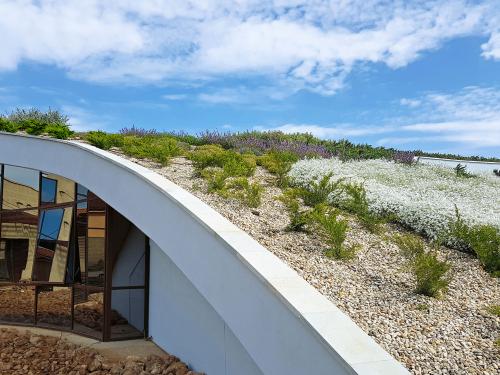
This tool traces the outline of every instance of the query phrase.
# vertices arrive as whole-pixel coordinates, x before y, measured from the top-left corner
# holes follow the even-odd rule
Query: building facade
[[[147,237],[130,222],[84,186],[62,176],[37,170],[10,165],[0,165],[0,323],[31,325],[68,330],[105,341],[143,337],[147,337],[147,277],[149,266],[148,255],[149,247]]]
[[[110,153],[86,144],[0,132],[0,163],[2,167],[2,187],[0,247],[0,323],[36,325],[74,332],[104,340],[114,340],[146,336],[166,351],[183,359],[194,370],[216,375],[305,374],[327,375],[336,374],[408,374],[406,370],[332,303],[285,264],[253,239],[200,200],[178,186],[152,171]]]

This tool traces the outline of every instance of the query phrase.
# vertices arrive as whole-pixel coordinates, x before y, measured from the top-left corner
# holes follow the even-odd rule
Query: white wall
[[[500,162],[486,162],[476,161],[460,160],[439,158],[427,157],[418,157],[418,162],[423,164],[438,165],[444,167],[453,169],[459,164],[466,166],[468,172],[488,172],[492,174],[494,169],[500,170]]]
[[[250,357],[244,348],[214,309],[203,297],[161,249],[151,240],[150,296],[149,333],[154,342],[169,352],[183,359],[196,371],[223,375],[227,374],[250,375],[262,373]]]
[[[205,364],[200,370],[219,369],[222,353],[229,358],[224,361],[226,374],[239,374],[239,367],[247,369],[249,356],[262,373],[275,375],[288,374],[407,374],[406,370],[335,306],[285,264],[250,237],[194,196],[152,171],[112,154],[87,145],[18,135],[0,134],[0,162],[34,168],[61,175],[79,182],[94,192],[134,224],[157,245],[157,254],[163,252],[165,264],[158,268],[152,259],[151,266],[156,267],[151,276],[151,332],[156,342],[175,354],[185,353],[183,360],[196,365]],[[168,280],[169,261],[189,282],[192,287],[181,288],[182,293],[173,294],[176,298],[166,298],[177,290],[154,288],[154,280]],[[198,313],[199,299],[196,294],[209,304],[220,320],[205,307]],[[243,350],[229,351],[236,345],[228,345],[231,340],[240,343]],[[221,325],[229,334],[224,335],[225,345],[221,348]],[[182,332],[174,333],[177,326],[188,328]],[[165,313],[171,313],[171,321],[164,320]],[[208,356],[206,351],[213,352],[215,356]],[[178,306],[187,306],[180,312]],[[173,303],[173,310],[167,309]]]

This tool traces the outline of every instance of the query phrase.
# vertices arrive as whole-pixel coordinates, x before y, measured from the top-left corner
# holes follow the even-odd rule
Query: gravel
[[[353,319],[358,325],[414,374],[498,374],[500,370],[500,348],[494,344],[500,332],[500,318],[485,311],[489,305],[500,304],[500,293],[499,280],[492,277],[483,270],[475,258],[467,254],[444,248],[440,250],[441,256],[448,258],[452,265],[453,279],[446,294],[440,300],[415,294],[412,277],[405,269],[397,248],[382,235],[373,234],[362,228],[355,219],[350,218],[351,229],[348,234],[347,243],[359,243],[361,247],[356,259],[346,262],[329,259],[323,255],[324,244],[313,234],[291,232],[285,231],[289,221],[283,204],[275,199],[282,191],[273,185],[273,176],[258,166],[254,178],[265,187],[261,206],[256,209],[247,208],[236,200],[223,198],[215,194],[207,194],[204,180],[195,176],[191,162],[184,158],[175,158],[165,167],[149,161],[126,157],[117,150],[113,152],[155,171],[194,194],[247,233],[285,262]],[[403,230],[395,226],[386,225],[385,237]]]
[[[61,338],[32,334],[28,332],[23,333],[14,329],[0,329],[0,375],[39,375],[46,374],[69,375],[82,375],[86,374],[97,375],[113,374],[118,375],[136,375],[159,374],[168,375],[204,375],[190,370],[186,364],[182,362],[176,357],[167,354],[162,358],[152,355],[145,358],[137,356],[128,356],[119,361],[113,360],[102,355],[98,351],[71,343]]]

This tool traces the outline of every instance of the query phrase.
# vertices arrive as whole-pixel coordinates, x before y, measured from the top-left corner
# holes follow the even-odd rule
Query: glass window
[[[104,293],[102,288],[91,288],[80,285],[75,285],[73,289],[74,297],[74,331],[95,337],[102,340],[103,338],[104,316]]]
[[[61,204],[73,202],[75,199],[75,184],[72,180],[53,174],[46,173],[42,173],[41,184],[41,204]]]
[[[2,209],[21,209],[38,207],[39,193],[39,172],[30,169],[6,165],[4,166],[3,193]]]
[[[120,289],[112,291],[111,305],[111,339],[117,339],[136,338],[144,335],[144,313],[145,293],[144,289]]]
[[[57,181],[57,180],[46,177],[46,175],[42,175],[41,184],[41,204],[54,203],[56,203]]]
[[[46,209],[40,211],[40,219],[38,240],[33,275],[33,280],[38,281],[63,282],[65,278],[72,221],[73,217],[73,207],[67,207],[65,208]]]
[[[70,328],[71,326],[71,317],[72,301],[71,288],[65,287],[37,286],[37,324],[39,325],[57,328],[63,327]]]
[[[83,186],[79,184],[77,186],[77,207],[80,208],[87,208],[87,197],[89,192],[88,189]]]
[[[87,239],[87,261],[86,265],[87,281],[87,285],[104,286],[105,259],[106,231],[106,218],[105,203],[97,197],[90,199],[91,194],[89,191],[89,196],[87,218],[88,222]]]
[[[35,313],[34,309],[35,301],[35,288],[32,286],[27,286],[12,285],[8,286],[0,286],[0,321],[7,323],[34,324],[34,317]]]
[[[0,253],[0,280],[6,281],[17,282],[21,280],[27,281],[31,280],[33,262],[35,253],[38,228],[38,210],[18,210],[14,211],[5,211],[1,213]]]

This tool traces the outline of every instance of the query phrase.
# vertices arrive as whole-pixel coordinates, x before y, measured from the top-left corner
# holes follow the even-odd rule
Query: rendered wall
[[[223,374],[241,374],[240,370],[249,368],[248,356],[262,373],[271,375],[300,374],[330,375],[335,374],[407,374],[407,371],[333,304],[285,264],[250,237],[194,196],[156,173],[117,156],[88,145],[18,135],[0,134],[0,162],[43,170],[75,180],[87,187],[135,225],[157,245],[155,252],[163,255],[151,260],[150,318],[150,330],[155,342],[178,355],[185,353],[183,359],[209,374],[221,374],[210,369],[220,369],[221,357],[225,356]],[[187,280],[192,287],[183,288],[174,269]],[[169,277],[173,277],[181,289],[167,288]],[[216,314],[210,314],[210,309],[201,306],[204,299]],[[176,326],[188,328],[191,323],[193,327],[176,333]],[[164,288],[155,286],[156,280],[160,281]],[[226,333],[221,337],[222,327]],[[199,306],[203,313],[197,313]]]
[[[193,369],[211,374],[232,374],[245,375],[262,374],[247,352],[218,314],[168,257],[155,243],[151,241],[150,260],[150,296],[149,333],[154,342],[170,353],[180,357],[190,365]]]

